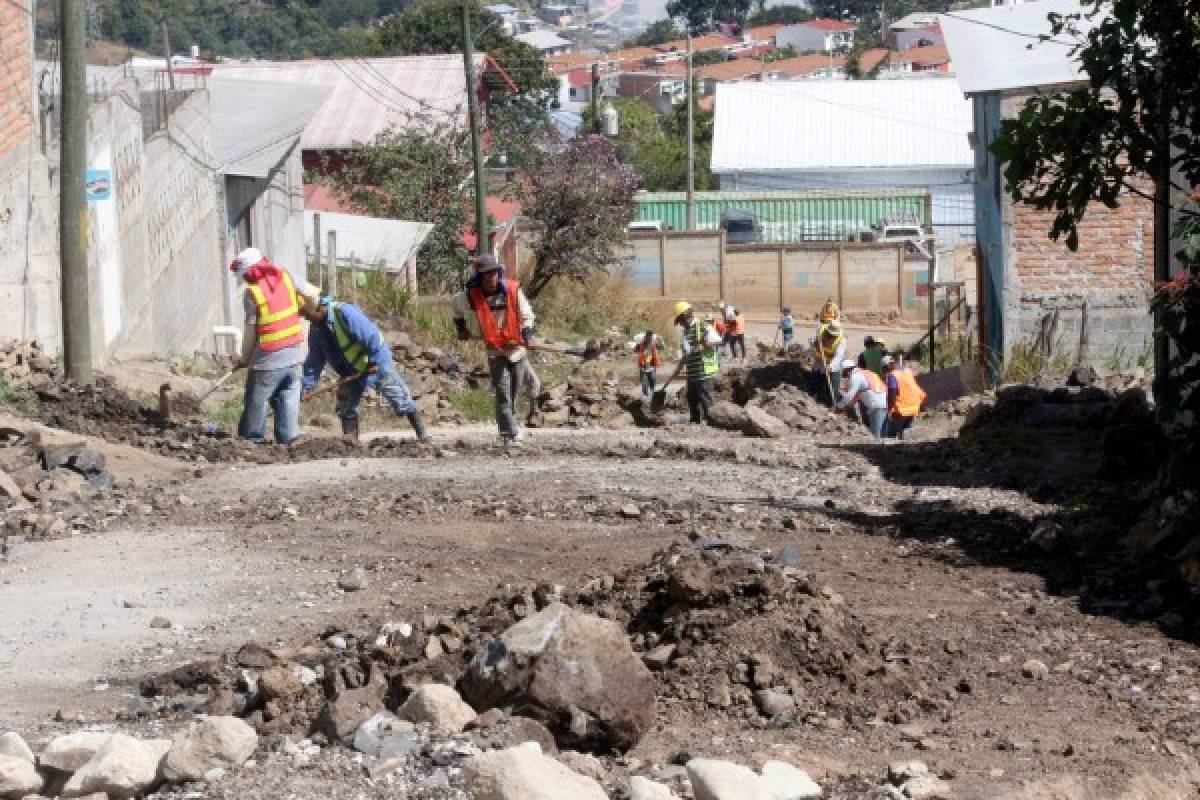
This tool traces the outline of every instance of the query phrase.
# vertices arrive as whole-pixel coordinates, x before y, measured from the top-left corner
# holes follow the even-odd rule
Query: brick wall
[[[33,122],[32,106],[31,17],[26,7],[28,2],[0,2],[0,159],[28,141]]]

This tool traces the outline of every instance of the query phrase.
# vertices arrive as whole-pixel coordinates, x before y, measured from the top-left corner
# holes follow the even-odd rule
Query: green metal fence
[[[808,191],[716,191],[695,193],[695,220],[697,230],[714,230],[718,228],[722,214],[731,208],[752,212],[761,231],[761,242],[776,243],[850,239],[889,218],[916,218],[924,227],[931,225],[931,202],[928,192],[915,189],[888,189],[884,190]],[[638,221],[660,221],[667,230],[686,230],[686,194],[682,192],[641,192],[636,196]]]

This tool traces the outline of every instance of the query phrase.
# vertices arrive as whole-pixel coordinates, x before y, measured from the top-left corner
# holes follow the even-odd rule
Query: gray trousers
[[[686,398],[689,410],[691,424],[706,424],[708,411],[713,401],[714,380],[710,377],[699,380],[688,380],[686,384]]]
[[[514,363],[505,355],[490,356],[488,361],[492,388],[495,396],[495,416],[500,435],[504,438],[516,438],[518,434],[516,403],[521,385],[521,380],[524,373],[524,359]]]

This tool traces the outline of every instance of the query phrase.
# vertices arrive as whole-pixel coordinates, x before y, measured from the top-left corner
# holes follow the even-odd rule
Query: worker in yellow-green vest
[[[325,295],[317,305],[303,307],[302,314],[311,323],[308,342],[310,351],[304,365],[303,388],[305,394],[314,390],[327,363],[342,379],[337,389],[336,412],[341,421],[343,436],[356,442],[359,435],[359,405],[364,392],[374,386],[397,415],[407,417],[419,441],[428,441],[427,432],[407,385],[396,369],[390,349],[376,324],[354,304],[337,302]]]
[[[714,380],[719,370],[717,348],[722,344],[722,338],[711,324],[697,320],[692,305],[684,300],[675,304],[673,311],[675,324],[681,328],[681,359],[668,384],[686,368],[686,393],[691,423],[704,424],[713,401]]]

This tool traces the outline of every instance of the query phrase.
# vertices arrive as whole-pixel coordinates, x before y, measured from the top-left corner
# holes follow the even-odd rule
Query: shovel
[[[596,348],[585,348],[582,352],[572,349],[556,347],[545,343],[531,343],[524,345],[527,350],[551,353],[579,358],[584,361],[592,361],[599,359],[599,350]]]
[[[199,402],[203,402],[231,379],[235,373],[244,368],[240,365],[232,368],[220,378],[205,392],[199,397]]]
[[[341,378],[335,382],[318,387],[306,394],[303,398],[306,402],[339,388],[364,376],[366,372],[359,373]]]
[[[651,412],[656,413],[660,412],[665,408],[666,402],[666,390],[679,374],[683,363],[681,363],[675,370],[665,383],[655,389],[652,395],[651,404]]]

